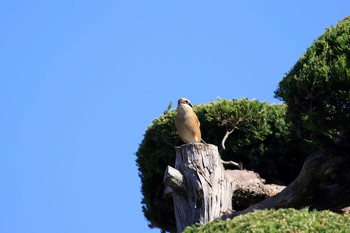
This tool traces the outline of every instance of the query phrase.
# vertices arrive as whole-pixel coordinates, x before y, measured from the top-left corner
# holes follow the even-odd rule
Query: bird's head
[[[188,100],[190,99],[184,98],[180,98],[178,101],[178,109],[179,107],[184,108],[190,108],[188,107],[192,108],[192,105],[190,101]]]

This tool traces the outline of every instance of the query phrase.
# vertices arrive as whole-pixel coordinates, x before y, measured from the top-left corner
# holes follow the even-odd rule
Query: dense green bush
[[[341,215],[328,211],[310,211],[307,209],[299,210],[299,211],[292,209],[281,209],[279,210],[272,210],[258,211],[237,217],[231,220],[222,220],[214,222],[211,222],[199,228],[195,227],[186,228],[185,233],[229,233],[227,232],[243,233],[252,232],[250,233],[291,232],[297,232],[301,233],[308,232],[349,232],[350,226],[350,214]]]
[[[242,119],[238,127],[228,138],[226,142],[226,150],[220,152],[223,159],[242,162],[245,168],[256,171],[269,182],[287,184],[296,177],[304,160],[315,148],[313,139],[320,135],[330,138],[339,132],[350,131],[350,16],[338,23],[336,27],[329,27],[324,34],[316,40],[290,71],[285,75],[274,95],[286,103],[289,108],[282,104],[275,105],[248,99],[234,100],[221,100],[204,105],[194,107],[201,123],[202,138],[207,142],[219,146],[225,133],[233,128],[238,121]],[[174,147],[181,144],[174,126],[175,111],[169,111],[151,123],[136,154],[140,177],[142,181],[143,211],[151,226],[158,227],[164,230],[175,231],[175,221],[172,200],[164,200],[163,195],[164,187],[162,182],[165,169],[167,165],[174,166],[175,154]],[[257,212],[252,214],[254,222],[246,222],[242,220],[243,224],[240,232],[253,232],[251,226],[257,226],[255,232],[273,232],[288,231],[311,232],[315,231],[324,232],[335,229],[333,226],[349,229],[348,221],[349,216],[342,218],[327,212],[306,214],[304,210],[297,214],[290,210],[286,213],[281,210],[276,212],[261,212],[273,215],[277,222],[267,222],[270,217],[265,217]],[[209,223],[207,227],[213,227],[221,232],[234,227],[235,231],[240,227],[234,223],[242,218],[237,218],[231,222]],[[237,210],[244,207],[238,205],[233,208]],[[188,232],[196,232],[194,228]],[[212,232],[204,229],[202,232]],[[257,225],[260,221],[264,225]]]
[[[311,148],[296,137],[295,132],[285,120],[286,105],[280,104],[271,104],[255,100],[242,99],[233,101],[221,100],[207,104],[194,107],[201,124],[202,137],[208,143],[216,145],[220,148],[221,142],[226,132],[232,129],[239,119],[243,120],[225,142],[226,149],[220,152],[223,159],[241,162],[246,169],[253,170],[257,172],[269,182],[287,184],[297,176],[305,157],[309,154]],[[142,185],[143,203],[143,211],[151,226],[159,227],[164,230],[172,231],[176,228],[172,200],[164,200],[163,195],[164,187],[162,182],[165,169],[167,165],[175,166],[175,152],[174,147],[182,144],[177,134],[174,126],[175,110],[167,112],[156,120],[148,127],[143,140],[136,154]],[[245,208],[238,204],[235,209]]]
[[[331,27],[311,45],[294,66],[279,84],[279,87],[275,93],[277,97],[285,101],[288,107],[287,116],[295,126],[302,137],[309,138],[310,135],[322,135],[330,137],[334,136],[338,132],[350,129],[350,17],[347,17],[338,23],[335,27]]]

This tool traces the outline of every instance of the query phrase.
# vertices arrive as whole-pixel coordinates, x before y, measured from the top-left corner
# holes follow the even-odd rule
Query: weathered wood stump
[[[169,166],[168,167],[164,177],[164,182],[166,186],[171,187],[174,203],[177,231],[182,232],[188,226],[195,224],[203,224],[218,218],[223,214],[231,211],[232,205],[232,182],[225,175],[225,171],[219,154],[218,149],[215,145],[198,143],[188,144],[176,148],[176,156],[175,169]]]
[[[233,200],[241,206],[253,204],[266,198],[278,194],[285,186],[273,185],[269,185],[254,172],[245,170],[225,170],[224,166],[216,146],[209,144],[195,143],[176,147],[176,155],[175,168],[168,166],[165,172],[164,179],[165,188],[164,193],[164,197],[172,196],[174,204],[177,231],[181,232],[188,226],[196,224],[201,225],[226,215],[233,212],[232,207]]]
[[[165,173],[164,180],[165,188],[163,197],[173,197],[177,231],[181,232],[188,226],[196,224],[200,225],[219,218],[230,218],[259,209],[280,208],[301,208],[307,206],[318,209],[329,209],[337,211],[348,210],[350,205],[350,187],[349,182],[350,173],[349,169],[350,165],[349,153],[350,149],[349,137],[347,133],[346,137],[337,137],[327,144],[324,143],[322,148],[307,158],[299,175],[293,182],[286,187],[273,184],[268,184],[255,172],[244,170],[225,170],[224,164],[236,165],[230,161],[223,162],[215,145],[197,143],[184,145],[176,148],[176,155],[175,168],[168,166]],[[241,211],[234,211],[231,204],[234,203]]]

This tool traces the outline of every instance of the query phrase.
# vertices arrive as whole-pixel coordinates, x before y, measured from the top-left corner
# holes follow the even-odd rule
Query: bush
[[[289,118],[301,136],[309,139],[313,135],[323,135],[330,138],[339,132],[350,129],[350,17],[347,17],[338,23],[335,27],[331,27],[311,45],[294,66],[284,77],[275,93],[278,98],[285,101],[288,107],[287,117]]]
[[[292,209],[281,209],[279,210],[271,210],[257,211],[229,220],[220,220],[215,222],[211,222],[199,228],[195,227],[190,227],[185,229],[184,233],[211,233],[218,232],[223,233],[227,232],[244,233],[249,232],[253,233],[287,232],[344,232],[348,232],[350,228],[350,214],[341,215],[328,211],[309,211],[307,208],[299,211]]]
[[[245,168],[256,171],[269,182],[287,184],[293,180],[299,172],[304,159],[311,150],[311,146],[299,140],[290,126],[285,120],[286,105],[280,104],[271,104],[255,100],[242,99],[233,101],[221,100],[207,104],[194,107],[201,124],[202,137],[209,144],[220,145],[225,133],[233,128],[239,119],[243,120],[225,142],[226,150],[220,152],[223,159],[242,162]],[[175,152],[174,147],[182,144],[174,126],[175,110],[166,113],[154,121],[147,129],[142,142],[136,154],[142,185],[143,203],[143,211],[146,217],[151,222],[150,227],[158,227],[164,230],[175,231],[175,220],[172,200],[164,200],[163,195],[164,187],[162,182],[165,169],[167,165],[174,166],[175,160]],[[237,204],[234,209],[246,208]]]
[[[234,100],[221,100],[204,105],[194,107],[201,123],[202,138],[208,143],[221,146],[221,141],[226,132],[234,128],[236,123],[242,119],[237,128],[228,138],[226,142],[226,150],[220,152],[223,159],[242,162],[246,169],[253,170],[258,173],[269,182],[279,184],[288,184],[297,176],[304,160],[315,148],[313,139],[326,138],[325,142],[340,132],[349,134],[350,130],[350,16],[337,23],[336,27],[329,27],[324,34],[316,40],[281,81],[275,95],[286,103],[289,108],[282,104],[275,105],[248,99]],[[167,165],[174,166],[175,158],[175,152],[174,147],[181,144],[174,125],[175,111],[168,111],[156,120],[148,127],[143,140],[136,154],[140,177],[142,181],[143,211],[151,227],[157,227],[169,231],[175,231],[175,221],[172,200],[163,200],[164,187],[162,182],[165,169]],[[315,219],[324,219],[316,212],[309,217],[311,222],[303,221],[302,215],[293,215],[291,220],[287,222],[287,226],[297,227],[300,231],[319,231],[332,230],[330,223],[337,218],[327,214],[326,222],[317,223]],[[279,222],[269,223],[266,231],[294,231],[294,228],[284,228],[283,217]],[[217,225],[223,229],[228,229],[226,225],[232,222],[222,222]],[[254,223],[260,222],[267,224],[267,220],[259,216]],[[253,223],[243,225],[244,232],[252,227]],[[279,218],[285,213],[277,211],[273,218]],[[234,209],[246,208],[235,203]],[[207,226],[214,226],[212,222]],[[286,218],[290,216],[288,211]],[[339,223],[341,227],[346,225]],[[248,216],[255,216],[254,213]]]

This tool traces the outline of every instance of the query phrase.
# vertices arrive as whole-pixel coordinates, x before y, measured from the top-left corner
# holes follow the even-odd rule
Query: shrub
[[[310,211],[307,209],[300,210],[288,209],[281,209],[279,210],[271,210],[257,211],[228,220],[220,220],[215,222],[211,222],[199,228],[195,227],[188,227],[183,233],[213,233],[218,232],[223,233],[227,232],[244,233],[249,232],[253,233],[287,232],[344,232],[348,232],[350,228],[350,214],[341,215],[328,211]]]
[[[285,101],[288,107],[287,116],[291,121],[301,136],[309,139],[311,135],[323,135],[330,138],[338,132],[350,129],[350,16],[339,22],[335,27],[331,27],[311,45],[294,66],[284,77],[275,93],[278,98]]]
[[[305,157],[309,154],[311,149],[310,145],[301,142],[296,136],[289,123],[285,121],[286,106],[282,104],[271,104],[255,100],[242,99],[233,101],[221,100],[207,104],[194,107],[201,124],[202,137],[208,143],[219,146],[226,132],[232,129],[238,121],[242,120],[226,141],[226,150],[220,152],[223,160],[232,160],[238,162],[242,162],[245,168],[256,171],[269,182],[287,184],[297,176]],[[172,200],[164,200],[163,195],[164,187],[162,182],[165,169],[167,165],[174,166],[175,160],[175,152],[174,147],[182,144],[174,126],[175,110],[166,113],[154,121],[147,129],[142,142],[136,154],[140,177],[142,182],[143,206],[143,211],[151,226],[158,227],[164,230],[175,231],[175,220]],[[238,204],[233,208],[237,209],[246,208]]]

